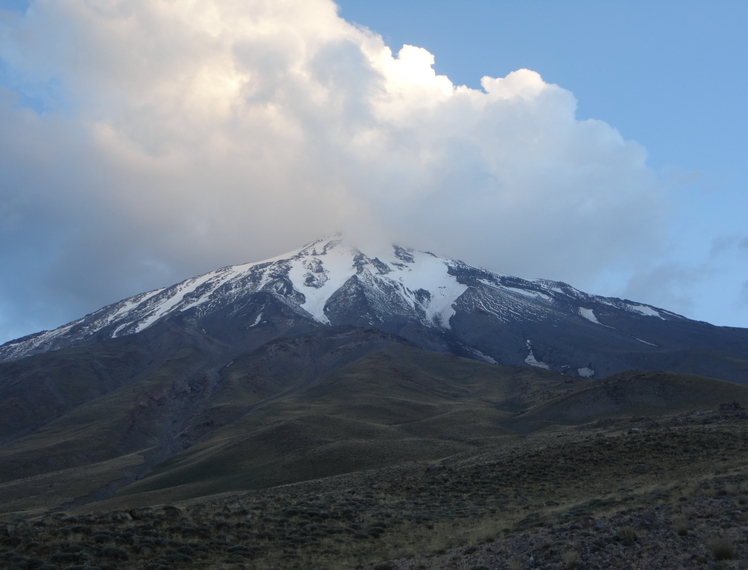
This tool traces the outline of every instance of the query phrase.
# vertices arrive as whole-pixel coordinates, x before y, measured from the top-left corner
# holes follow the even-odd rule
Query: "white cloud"
[[[408,243],[508,273],[563,279],[582,286],[610,267],[633,267],[651,257],[661,242],[666,203],[665,191],[646,164],[646,151],[601,121],[576,121],[574,95],[524,68],[501,78],[484,77],[481,91],[455,85],[433,71],[434,56],[420,47],[404,46],[395,57],[378,34],[345,23],[330,0],[242,0],[173,2],[166,0],[36,0],[22,18],[0,24],[0,58],[9,70],[9,90],[32,95],[45,113],[40,118],[5,90],[0,100],[2,186],[0,190],[0,233],[15,246],[0,248],[3,263],[14,277],[0,288],[0,320],[5,319],[6,335],[17,332],[21,313],[49,327],[30,299],[43,299],[45,307],[65,304],[49,319],[70,318],[128,294],[226,264],[263,258],[340,228],[361,238],[382,232]]]

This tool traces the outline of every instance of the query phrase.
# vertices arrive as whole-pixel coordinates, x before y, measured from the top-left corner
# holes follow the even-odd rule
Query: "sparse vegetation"
[[[573,568],[581,565],[612,569],[611,557],[644,568],[667,568],[676,560],[723,561],[748,557],[748,544],[736,538],[748,522],[745,499],[748,488],[748,418],[743,410],[659,411],[635,406],[624,413],[568,419],[561,404],[573,407],[591,397],[582,379],[571,388],[564,378],[541,371],[523,369],[520,375],[453,357],[435,359],[399,346],[403,353],[381,352],[346,366],[287,400],[271,402],[167,461],[152,474],[103,501],[87,505],[73,502],[144,461],[138,453],[75,469],[0,483],[4,512],[0,517],[0,568],[17,567],[30,570],[87,566],[110,570],[248,569],[365,568],[372,570],[413,570],[417,568]],[[608,384],[597,381],[589,389],[632,390],[634,379],[623,377]],[[13,453],[21,449],[36,461],[40,452],[35,443],[21,442]],[[722,525],[730,553],[712,537],[716,523]],[[700,380],[675,378],[695,394]],[[94,432],[83,423],[72,426],[92,437]],[[62,430],[53,443],[58,446],[71,432]],[[392,398],[380,397],[384,385]]]
[[[565,552],[563,556],[563,561],[566,567],[570,569],[576,567],[580,564],[581,560],[579,553],[575,550],[571,550]]]
[[[676,533],[680,536],[687,536],[689,529],[689,523],[688,518],[681,516],[675,518],[674,522],[674,526]]]
[[[628,525],[622,527],[617,531],[616,535],[616,539],[623,542],[634,542],[637,538],[637,534],[634,528]]]
[[[525,561],[520,557],[512,557],[507,561],[507,565],[510,570],[523,570],[525,567]]]
[[[713,537],[708,540],[708,546],[714,558],[719,561],[724,560],[730,560],[734,558],[734,547],[732,541],[723,535]]]
[[[242,565],[260,570],[282,568],[353,568],[361,565],[395,570],[450,567],[445,561],[464,558],[473,562],[464,568],[495,567],[494,556],[518,568],[528,567],[528,560],[547,568],[572,568],[592,560],[602,568],[608,552],[654,559],[669,549],[672,560],[693,556],[720,562],[746,556],[748,544],[712,535],[715,521],[728,521],[726,528],[745,528],[748,508],[738,506],[735,497],[719,490],[748,484],[748,466],[734,453],[735,463],[719,465],[719,477],[705,467],[701,478],[693,479],[699,459],[709,447],[718,455],[721,445],[732,445],[725,429],[714,423],[706,432],[697,426],[677,426],[678,417],[652,437],[610,432],[603,438],[589,438],[589,428],[552,432],[547,438],[528,438],[521,447],[494,449],[490,455],[443,461],[439,470],[417,463],[263,490],[156,506],[122,505],[139,497],[121,497],[112,511],[98,506],[94,515],[83,506],[70,512],[0,522],[0,569],[34,560],[60,567],[87,565],[112,570],[132,570],[149,567],[232,569]],[[635,463],[639,456],[655,457],[669,468],[660,470],[669,478],[642,485],[638,475],[619,468],[624,462]],[[731,429],[746,446],[748,430],[736,425]],[[687,528],[687,542],[678,536],[680,526]],[[703,491],[717,489],[711,497]]]

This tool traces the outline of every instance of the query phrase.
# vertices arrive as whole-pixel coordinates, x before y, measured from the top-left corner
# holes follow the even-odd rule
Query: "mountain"
[[[712,510],[702,508],[707,489],[728,516],[739,517],[748,478],[742,459],[748,449],[748,331],[698,323],[650,305],[586,294],[562,283],[501,275],[428,253],[399,247],[362,251],[334,235],[272,260],[224,268],[169,287],[131,297],[62,327],[6,343],[0,349],[0,558],[15,567],[68,564],[131,568],[195,563],[207,567],[249,562],[258,567],[362,567],[409,552],[434,551],[440,536],[476,547],[465,531],[484,541],[487,527],[507,545],[508,533],[543,527],[592,528],[590,516],[608,515],[611,508],[637,513],[647,536],[661,516],[644,519],[643,509],[682,507],[705,512],[703,536],[714,535]],[[612,537],[609,531],[607,551],[620,558],[621,548]],[[683,554],[680,530],[668,558]],[[690,540],[694,558],[704,553],[704,546]],[[557,549],[542,549],[532,556],[555,556]],[[661,522],[671,538],[673,524]]]
[[[347,325],[376,328],[406,339],[427,350],[509,365],[528,365],[555,371],[573,377],[603,377],[630,369],[657,370],[704,375],[748,384],[748,329],[720,327],[687,319],[672,312],[645,304],[583,293],[564,283],[541,279],[529,280],[498,274],[426,252],[395,246],[366,253],[346,243],[338,234],[269,260],[222,268],[168,287],[134,296],[106,307],[62,327],[21,338],[0,346],[0,363],[54,350],[81,346],[153,332],[157,324],[204,336],[212,342],[242,350],[259,347],[273,339],[323,327]]]
[[[470,458],[507,445],[522,445],[525,437],[613,419],[684,413],[731,403],[747,407],[748,331],[699,323],[650,305],[586,294],[563,283],[505,276],[426,252],[396,246],[363,252],[336,235],[270,260],[223,268],[169,287],[131,297],[57,329],[5,343],[0,350],[0,512],[27,512],[39,509],[66,508],[102,500],[147,504],[246,489],[257,489],[323,477],[451,457]]]

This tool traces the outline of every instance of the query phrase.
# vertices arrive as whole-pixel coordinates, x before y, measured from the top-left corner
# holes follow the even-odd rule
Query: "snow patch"
[[[627,310],[641,314],[645,316],[650,316],[657,317],[661,319],[665,320],[663,316],[656,310],[650,306],[642,305],[627,303],[626,306]]]
[[[323,324],[330,324],[323,310],[330,298],[347,280],[356,274],[368,287],[384,290],[395,289],[399,297],[418,314],[425,315],[427,325],[449,328],[449,321],[455,312],[452,305],[467,288],[448,272],[450,261],[427,252],[406,249],[395,246],[365,253],[344,243],[339,235],[325,242],[315,242],[285,256],[280,256],[263,272],[262,281],[266,282],[268,274],[276,263],[285,263],[289,267],[287,275],[295,290],[303,294],[304,300],[299,305],[317,321]],[[417,294],[421,290],[428,291],[428,295]],[[401,263],[405,257],[408,263]]]
[[[509,294],[516,295],[533,299],[542,299],[546,301],[551,301],[550,297],[544,293],[528,289],[522,289],[505,285],[500,285],[486,279],[478,279],[479,282],[493,289],[505,292]]]
[[[589,378],[593,376],[594,374],[594,370],[588,367],[581,367],[583,368],[578,368],[577,371],[579,376],[585,378]]]
[[[491,357],[472,347],[462,345],[471,353],[471,354],[479,359],[492,364],[499,364],[496,360]]]
[[[355,254],[351,248],[343,246],[338,242],[332,242],[330,247],[325,247],[321,255],[316,248],[309,251],[302,251],[291,260],[291,266],[288,276],[296,290],[303,293],[305,300],[301,305],[316,321],[325,324],[329,324],[329,320],[324,313],[324,307],[327,301],[356,271],[353,265],[353,258]],[[316,270],[324,275],[325,279],[317,279],[314,286],[305,286],[310,264],[308,258],[312,254],[319,263],[315,264]]]
[[[551,299],[545,294],[537,291],[528,290],[512,287],[505,286],[504,289],[513,294],[535,299],[542,299],[547,301]]]
[[[580,308],[579,311],[580,315],[584,318],[595,324],[601,324],[597,319],[592,309]]]
[[[528,365],[545,369],[550,371],[550,367],[545,363],[538,361],[535,357],[533,353],[530,340],[527,340],[526,343],[529,353],[524,361]]]
[[[184,301],[185,296],[192,292],[215,275],[210,273],[195,278],[189,279],[173,287],[174,293],[167,299],[155,307],[153,312],[147,317],[139,322],[136,328],[135,332],[140,332],[154,323]],[[192,306],[198,303],[193,303],[188,306]],[[163,291],[169,291],[169,289]]]

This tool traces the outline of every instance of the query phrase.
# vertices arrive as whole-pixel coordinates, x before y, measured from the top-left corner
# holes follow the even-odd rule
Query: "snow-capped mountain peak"
[[[449,318],[455,313],[451,305],[467,289],[448,271],[453,261],[425,252],[393,246],[374,255],[368,255],[345,242],[341,234],[334,234],[326,238],[312,242],[301,248],[267,260],[225,267],[181,282],[172,286],[136,295],[102,309],[60,328],[8,343],[0,349],[0,357],[7,360],[54,348],[60,338],[73,336],[79,338],[106,330],[112,338],[140,332],[168,316],[190,311],[197,316],[206,314],[241,297],[261,292],[270,293],[305,316],[321,324],[329,325],[328,304],[331,297],[345,286],[361,288],[381,312],[400,311],[428,326],[449,328]]]
[[[161,289],[135,295],[54,330],[41,332],[0,346],[0,361],[17,359],[40,352],[139,334],[175,317],[207,335],[241,347],[254,346],[291,332],[311,327],[348,325],[377,328],[399,335],[429,349],[499,363],[536,366],[587,377],[629,366],[598,357],[601,350],[623,355],[657,351],[692,334],[675,323],[692,323],[676,314],[644,304],[586,294],[566,284],[543,279],[529,280],[499,274],[426,252],[395,245],[375,248],[355,247],[337,233],[272,259],[225,267]]]

